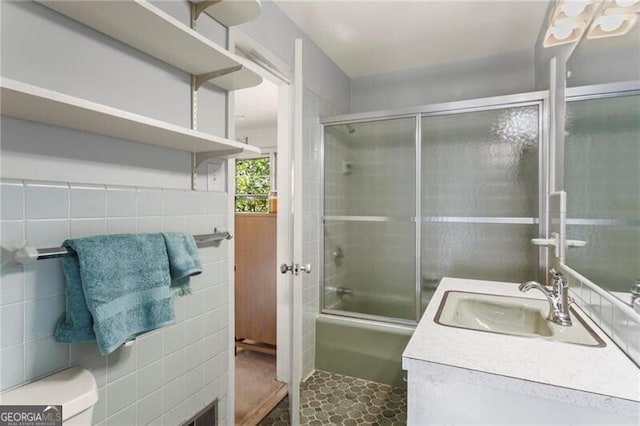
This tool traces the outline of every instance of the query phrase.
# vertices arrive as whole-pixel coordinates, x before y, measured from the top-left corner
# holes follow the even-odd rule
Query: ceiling
[[[278,98],[278,86],[264,78],[260,85],[245,89],[234,91],[235,114],[236,118],[236,130],[242,130],[269,127],[274,127],[277,122]]]
[[[504,53],[533,47],[545,17],[549,0],[439,0],[406,1],[400,0],[341,0],[274,0],[279,8],[295,23],[351,78]]]
[[[415,1],[381,0],[274,0],[280,9],[292,19],[351,78],[509,52],[533,47],[543,22],[549,0],[421,0]],[[260,86],[235,91],[236,131],[276,126],[278,90],[275,84],[265,79]]]

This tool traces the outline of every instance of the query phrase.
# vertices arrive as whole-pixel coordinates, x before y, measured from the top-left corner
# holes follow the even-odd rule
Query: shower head
[[[356,129],[350,124],[346,124],[346,128],[347,128],[349,134],[351,134],[355,133]]]

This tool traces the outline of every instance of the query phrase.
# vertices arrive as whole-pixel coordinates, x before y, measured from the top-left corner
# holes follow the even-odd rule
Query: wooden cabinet
[[[271,345],[276,345],[276,275],[277,271],[276,258],[276,214],[249,214],[245,213],[235,215],[235,333],[237,339],[248,339]]]

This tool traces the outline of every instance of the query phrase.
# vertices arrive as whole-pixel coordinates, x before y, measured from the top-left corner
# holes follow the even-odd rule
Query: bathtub
[[[316,320],[316,369],[328,371],[400,387],[406,387],[404,380],[404,373],[401,366],[401,356],[414,330],[414,327],[353,318],[322,314]]]

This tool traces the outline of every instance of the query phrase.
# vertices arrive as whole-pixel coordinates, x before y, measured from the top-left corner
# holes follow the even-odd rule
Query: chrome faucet
[[[562,326],[571,326],[571,320],[569,315],[568,290],[568,284],[560,273],[555,271],[555,269],[551,269],[550,273],[552,277],[552,287],[551,289],[535,281],[531,281],[520,284],[519,290],[525,292],[533,289],[537,289],[545,295],[549,303],[550,308],[548,318],[549,321]]]

